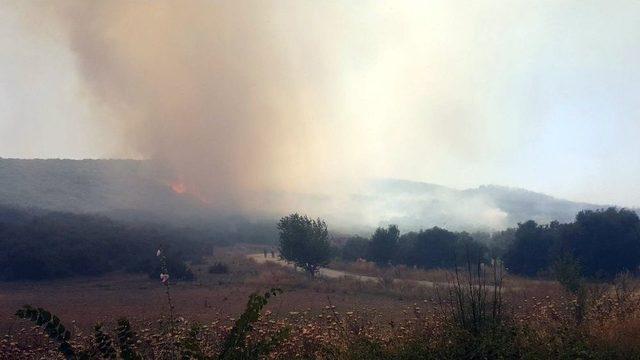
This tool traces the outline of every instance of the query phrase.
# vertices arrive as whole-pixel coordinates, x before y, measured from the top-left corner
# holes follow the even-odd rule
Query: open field
[[[204,264],[192,265],[197,279],[192,282],[178,282],[172,285],[171,290],[176,307],[180,315],[190,319],[205,322],[227,317],[241,312],[250,293],[274,287],[282,288],[286,293],[271,304],[274,315],[305,311],[319,311],[328,305],[328,301],[344,309],[361,309],[374,308],[382,310],[391,317],[402,313],[402,308],[426,300],[432,300],[438,291],[442,292],[453,275],[444,271],[415,273],[410,277],[403,277],[401,273],[394,277],[395,284],[384,287],[382,271],[372,269],[365,275],[354,275],[356,270],[345,271],[322,268],[319,279],[311,280],[282,261],[250,252],[254,249],[231,248],[221,250],[219,257],[207,258]],[[142,321],[159,318],[167,311],[166,296],[159,280],[142,275],[120,273],[99,277],[77,278],[44,282],[0,282],[0,330],[7,331],[15,321],[13,314],[17,308],[25,304],[31,304],[47,308],[81,328],[85,329],[104,319],[125,316]],[[518,287],[512,298],[525,299],[533,295],[560,296],[561,291],[557,283],[507,277],[506,282]],[[229,265],[229,274],[208,274],[207,265],[222,262]]]
[[[208,258],[205,264],[193,266],[197,279],[192,282],[179,282],[172,285],[171,292],[179,315],[195,321],[208,322],[235,315],[243,310],[249,293],[263,291],[271,287],[281,287],[286,293],[269,305],[274,316],[285,315],[291,312],[320,311],[330,303],[345,309],[352,308],[364,309],[373,308],[384,310],[391,316],[400,314],[402,306],[408,306],[419,300],[415,296],[404,299],[374,284],[359,284],[354,280],[319,279],[313,282],[304,275],[274,264],[258,264],[245,258],[241,253],[234,249],[215,258]],[[143,275],[121,274],[113,274],[95,278],[77,278],[44,282],[17,282],[0,283],[0,331],[7,332],[15,322],[14,311],[24,304],[31,304],[47,308],[69,322],[74,322],[80,329],[87,329],[98,321],[126,316],[138,322],[157,319],[167,312],[166,297],[160,281]],[[230,274],[208,274],[207,265],[221,260],[230,266]]]
[[[450,279],[452,275],[442,271],[421,273],[412,269],[408,280],[386,281],[373,275],[383,270],[367,267],[370,276],[362,279],[343,277],[345,269],[327,273],[339,276],[310,279],[305,275],[261,255],[246,256],[256,253],[259,248],[218,248],[215,257],[208,258],[201,264],[192,264],[196,277],[195,281],[173,283],[170,288],[178,320],[178,337],[184,337],[192,323],[203,324],[202,335],[209,353],[215,353],[224,336],[244,309],[249,295],[275,287],[283,289],[284,293],[271,299],[255,328],[262,337],[287,327],[292,333],[280,349],[273,353],[274,358],[308,357],[333,358],[354,358],[347,356],[330,354],[348,352],[363,339],[369,339],[388,351],[400,351],[396,346],[427,337],[440,340],[447,329],[445,300],[450,293],[450,287],[437,285],[443,279]],[[72,330],[81,345],[91,342],[91,328],[97,321],[112,325],[119,317],[128,317],[143,341],[138,345],[155,356],[160,356],[170,341],[165,337],[168,309],[166,294],[159,280],[137,275],[113,274],[108,276],[42,282],[0,283],[0,331],[5,337],[0,353],[15,354],[17,350],[25,358],[39,358],[56,355],[54,344],[38,336],[30,323],[15,318],[14,311],[26,303],[43,307],[58,315]],[[531,329],[535,341],[543,345],[572,321],[572,299],[555,282],[539,281],[507,276],[505,282],[517,289],[504,292],[505,311],[514,324]],[[640,346],[634,339],[640,332],[638,299],[635,290],[622,305],[611,287],[603,286],[594,289],[594,304],[583,329],[590,336],[597,336],[597,345],[637,351]],[[220,262],[228,266],[228,273],[210,274],[209,266]],[[437,286],[416,286],[416,281],[432,281]],[[355,270],[360,264],[342,264]],[[405,275],[401,268],[395,275]],[[563,348],[569,345],[558,343]]]
[[[327,268],[320,268],[317,277],[332,279],[348,279],[379,284],[383,284],[386,280],[394,283],[412,287],[437,289],[450,287],[455,280],[455,272],[445,269],[424,270],[401,265],[384,269],[377,267],[373,262],[354,262],[332,261]],[[503,291],[524,294],[537,290],[541,290],[545,292],[558,290],[558,284],[554,281],[530,279],[507,274],[503,279]],[[302,272],[303,270],[277,257],[256,253],[247,255],[247,257],[259,264],[275,264]]]

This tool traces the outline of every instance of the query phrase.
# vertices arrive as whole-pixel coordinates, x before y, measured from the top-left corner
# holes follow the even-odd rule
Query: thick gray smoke
[[[421,74],[419,68],[442,65],[451,54],[436,56],[438,44],[423,44],[410,54],[406,52],[426,29],[414,28],[408,41],[397,43],[404,36],[401,24],[416,28],[418,19],[409,16],[411,7],[403,6],[397,11],[388,12],[372,4],[357,6],[336,3],[251,1],[231,2],[193,1],[184,2],[130,1],[92,2],[69,1],[47,8],[65,30],[88,88],[111,112],[111,120],[136,155],[157,160],[173,170],[177,179],[212,203],[223,206],[245,206],[254,191],[321,192],[336,191],[335,182],[340,181],[340,189],[368,176],[391,175],[389,169],[411,167],[415,157],[407,152],[431,152],[421,167],[437,166],[439,153],[447,150],[431,145],[431,125],[447,132],[449,151],[461,152],[463,148],[476,146],[464,139],[470,128],[479,126],[460,110],[471,105],[451,93],[463,75],[441,79],[438,73]],[[420,98],[430,94],[432,105],[414,103]],[[412,140],[410,133],[423,133],[424,138]],[[425,106],[434,108],[420,115]],[[431,118],[426,124],[421,119]]]
[[[390,206],[358,207],[364,179],[383,177],[420,179],[463,187],[502,180],[503,164],[511,164],[517,174],[521,161],[514,154],[535,132],[538,112],[531,101],[528,66],[554,61],[555,48],[564,49],[564,42],[548,45],[566,21],[566,6],[535,7],[523,2],[506,6],[500,1],[466,2],[441,1],[420,3],[405,1],[384,2],[253,1],[53,1],[20,5],[34,28],[54,24],[73,53],[88,93],[109,116],[99,118],[117,132],[123,155],[152,159],[168,169],[166,182],[176,183],[178,191],[189,191],[216,207],[237,209],[250,213],[278,213],[297,210],[323,216],[327,214],[373,224],[411,209]],[[480,198],[464,205],[452,200],[450,213],[473,222],[475,217],[499,226],[504,212]],[[595,18],[603,13],[598,5],[581,7],[582,20]],[[570,36],[580,40],[586,26],[571,22]],[[608,37],[586,33],[604,44]],[[504,180],[509,184],[520,178],[518,174]]]
[[[218,207],[245,207],[254,192],[276,189],[310,180],[304,177],[316,175],[318,144],[313,138],[324,136],[316,130],[306,106],[324,89],[310,87],[308,75],[295,69],[299,66],[283,55],[286,43],[277,39],[287,29],[281,29],[269,3],[261,1],[238,3],[232,2],[191,1],[187,2],[116,1],[112,2],[69,2],[55,9],[61,23],[67,29],[71,48],[76,53],[82,73],[92,91],[113,113],[114,124],[134,151],[145,157],[152,158],[170,169],[175,181],[183,182],[185,187]],[[323,77],[314,71],[313,78]]]

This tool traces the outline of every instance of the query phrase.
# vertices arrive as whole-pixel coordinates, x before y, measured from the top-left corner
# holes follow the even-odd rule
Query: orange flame
[[[181,195],[189,195],[195,198],[201,202],[206,204],[210,204],[209,200],[204,197],[198,193],[187,187],[187,186],[184,182],[180,180],[175,180],[177,181],[168,182],[168,185],[174,193]]]
[[[172,182],[169,184],[171,188],[175,193],[179,194],[183,194],[187,192],[187,188],[185,184],[184,183],[180,181],[181,182]]]

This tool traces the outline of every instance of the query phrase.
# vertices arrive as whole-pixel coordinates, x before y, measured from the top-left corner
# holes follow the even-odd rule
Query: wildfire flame
[[[177,181],[172,181],[168,183],[168,185],[174,193],[181,195],[189,195],[195,198],[201,202],[209,205],[210,201],[198,193],[187,187],[187,186],[184,182],[180,180],[175,180]]]
[[[187,188],[185,184],[184,183],[180,181],[181,182],[172,182],[169,184],[172,190],[173,191],[178,194],[184,194],[187,192]]]

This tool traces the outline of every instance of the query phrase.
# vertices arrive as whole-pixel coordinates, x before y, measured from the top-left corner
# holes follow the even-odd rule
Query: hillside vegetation
[[[193,260],[212,252],[213,245],[223,243],[217,236],[201,229],[181,228],[156,224],[133,224],[117,222],[103,216],[85,215],[37,210],[30,211],[7,207],[0,207],[0,266],[3,270],[0,274],[0,280],[38,280],[67,277],[77,275],[95,276],[114,271],[142,272],[157,275],[157,261],[154,256],[157,249],[161,247],[167,249],[170,268],[177,278],[192,278],[184,260]]]
[[[416,230],[426,227],[438,226],[456,230],[494,230],[516,225],[527,220],[545,223],[555,220],[562,222],[570,222],[578,211],[603,207],[590,204],[572,202],[525,190],[498,186],[483,186],[472,189],[460,190],[427,183],[390,179],[372,179],[340,202],[341,206],[336,208],[335,199],[328,195],[262,192],[250,195],[257,204],[276,204],[289,201],[308,209],[325,209],[326,214],[316,213],[342,229],[368,231],[378,223],[395,224],[407,230]],[[170,186],[179,176],[151,161],[139,160],[40,160],[0,159],[0,204],[14,205],[60,211],[84,213],[101,213],[124,221],[132,218],[185,224],[233,215],[234,209],[214,209],[188,192],[176,193]],[[268,221],[273,221],[285,214],[273,213],[267,208],[250,215],[266,216]]]

